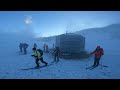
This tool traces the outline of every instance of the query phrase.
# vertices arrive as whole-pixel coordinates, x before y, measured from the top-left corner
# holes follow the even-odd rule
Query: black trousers
[[[20,52],[22,52],[22,47],[18,47],[20,48]]]
[[[39,66],[39,60],[43,63],[46,65],[47,65],[47,62],[44,61],[42,56],[40,59],[37,58],[35,62],[38,68]]]
[[[24,48],[24,54],[28,53],[27,52],[26,48]]]
[[[93,66],[98,66],[99,64],[100,58],[94,58],[94,62]]]
[[[57,54],[55,54],[54,59],[55,62],[58,62],[59,60],[59,55]]]

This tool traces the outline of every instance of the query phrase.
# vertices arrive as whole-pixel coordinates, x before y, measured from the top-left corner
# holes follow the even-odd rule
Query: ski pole
[[[101,59],[101,70],[102,68],[102,57]]]

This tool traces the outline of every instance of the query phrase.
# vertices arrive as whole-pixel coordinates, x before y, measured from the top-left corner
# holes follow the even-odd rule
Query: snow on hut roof
[[[64,33],[66,34],[62,34],[59,36],[64,35],[77,35],[83,37],[85,37],[79,34],[71,33]]]

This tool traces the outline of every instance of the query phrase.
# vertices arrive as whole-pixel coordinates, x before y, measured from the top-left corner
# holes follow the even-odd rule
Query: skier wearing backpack
[[[35,62],[37,66],[36,67],[36,68],[39,67],[39,60],[46,65],[48,65],[48,63],[44,61],[43,62],[43,58],[40,52],[41,51],[36,50],[36,48],[31,49],[33,50],[34,53],[35,54],[30,56],[37,58],[35,59],[36,61]]]
[[[94,54],[94,65],[93,63],[92,67],[97,67],[99,64],[100,58],[101,60],[102,55],[104,55],[104,51],[103,48],[99,47],[101,46],[96,46],[98,47],[91,53],[89,54]]]

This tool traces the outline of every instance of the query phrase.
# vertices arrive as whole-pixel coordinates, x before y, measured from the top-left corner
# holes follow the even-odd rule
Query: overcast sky
[[[71,32],[80,30],[90,28],[98,27],[102,27],[115,23],[120,23],[120,11],[0,11],[0,30],[3,31],[14,32],[21,31],[27,29],[30,31],[30,30],[35,33],[36,36],[49,36],[61,34],[67,32],[65,31]]]

